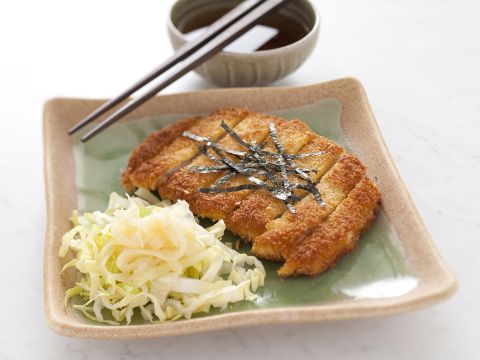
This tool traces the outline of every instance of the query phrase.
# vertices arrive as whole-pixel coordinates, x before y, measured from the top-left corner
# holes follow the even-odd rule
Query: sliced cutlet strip
[[[133,173],[147,161],[157,156],[165,147],[169,145],[181,136],[182,132],[188,130],[199,121],[202,117],[193,117],[185,120],[178,121],[152,133],[144,139],[142,143],[133,150],[128,162],[127,167],[122,176],[122,182],[126,190],[130,192],[136,190],[130,177]]]
[[[224,172],[219,172],[202,174],[189,167],[197,167],[219,165],[204,155],[200,155],[192,161],[190,165],[179,170],[172,174],[165,183],[158,187],[158,191],[163,199],[176,200],[186,200],[190,205],[191,209],[196,215],[200,216],[196,211],[195,200],[199,194],[199,188],[207,188],[218,179],[226,173]],[[242,121],[232,129],[243,139],[250,144],[254,141],[258,143],[262,143],[267,136],[269,131],[269,123],[273,122],[277,124],[280,122],[278,118],[262,114],[253,114]],[[217,143],[226,149],[231,150],[245,151],[246,149],[228,134]]]
[[[365,177],[337,208],[328,219],[319,225],[313,232],[292,250],[287,260],[277,273],[282,276],[316,275],[334,266],[339,258],[354,249],[361,234],[369,228],[375,217],[375,210],[380,200],[381,194],[375,185]]]
[[[366,172],[365,168],[360,162],[356,156],[351,154],[343,154],[338,161],[320,181],[317,187],[325,204],[320,205],[316,199],[311,195],[305,197],[295,205],[296,213],[286,212],[280,217],[274,220],[266,225],[266,232],[261,235],[254,238],[252,251],[256,255],[265,258],[279,261],[287,258],[290,250],[297,243],[310,234],[313,229],[320,223],[325,220],[348,195],[358,182],[362,179]]]
[[[242,238],[248,241],[252,241],[255,237],[265,232],[267,223],[282,215],[287,209],[284,202],[274,197],[267,190],[257,190],[252,193],[241,203],[239,207],[226,218],[225,222],[228,229]],[[326,138],[317,135],[314,139],[302,148],[299,154],[303,154],[319,152],[324,152],[320,155],[313,156],[297,159],[295,162],[299,168],[312,169],[317,171],[309,173],[310,180],[315,184],[337,160],[343,151],[343,148]],[[302,190],[297,190],[297,195],[304,197],[307,193]]]
[[[175,141],[161,151],[158,155],[146,162],[135,171],[130,177],[134,186],[138,187],[142,187],[153,190],[162,184],[167,178],[172,173],[195,157],[199,153],[198,143],[191,139],[181,136],[179,136]],[[220,125],[223,120],[229,127],[233,127],[241,121],[252,114],[250,110],[233,108],[226,108],[217,111],[209,115],[198,120],[189,130],[193,134],[205,137],[215,141],[224,135],[225,131]]]
[[[244,190],[228,193],[219,193],[215,194],[209,193],[201,193],[197,194],[192,209],[198,216],[213,219],[213,220],[226,219],[228,215],[232,213],[253,190]],[[312,139],[315,135],[307,125],[299,119],[289,121],[285,120],[280,122],[277,127],[278,140],[283,146],[285,153],[292,155],[297,153],[302,147]],[[243,175],[237,174],[223,185],[222,188],[234,187],[248,184],[249,180]],[[277,152],[274,141],[268,136],[264,150],[271,152]],[[262,180],[266,179],[263,177],[258,177]]]

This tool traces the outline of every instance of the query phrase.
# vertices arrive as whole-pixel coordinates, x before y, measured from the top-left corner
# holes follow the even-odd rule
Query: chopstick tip
[[[89,123],[93,120],[92,116],[89,116],[76,124],[69,129],[67,133],[69,134],[67,135],[72,135]]]
[[[90,139],[96,135],[96,132],[91,131],[81,137],[80,141],[83,143],[85,143],[90,140]]]

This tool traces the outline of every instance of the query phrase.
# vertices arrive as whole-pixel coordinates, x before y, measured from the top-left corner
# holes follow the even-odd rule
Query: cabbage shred
[[[257,298],[256,290],[264,285],[265,271],[260,261],[254,257],[239,253],[220,241],[226,227],[222,220],[208,228],[203,228],[191,212],[186,202],[180,201],[174,204],[156,201],[153,195],[146,196],[144,189],[138,195],[148,199],[153,205],[139,197],[121,197],[115,193],[111,194],[108,209],[104,212],[97,211],[80,215],[75,210],[72,217],[73,228],[63,236],[59,256],[64,257],[71,249],[75,255],[74,259],[65,264],[62,271],[75,266],[79,274],[77,284],[66,292],[66,301],[77,295],[83,302],[72,306],[91,320],[112,324],[130,323],[135,309],[139,311],[144,320],[155,322],[171,321],[181,318],[190,319],[193,313],[208,312],[212,307],[223,309],[230,303],[246,300],[253,301]],[[111,313],[112,320],[103,318],[106,310]]]

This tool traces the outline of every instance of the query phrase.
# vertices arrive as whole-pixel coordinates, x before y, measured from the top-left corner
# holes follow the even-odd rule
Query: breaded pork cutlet
[[[151,158],[135,169],[129,176],[130,182],[136,187],[142,187],[150,190],[154,190],[164,182],[169,175],[188,162],[198,154],[199,150],[197,142],[186,137],[181,136],[181,131],[176,140],[167,145],[155,156]],[[217,111],[207,116],[197,119],[190,127],[182,128],[182,132],[186,130],[198,136],[207,137],[212,140],[216,140],[225,135],[225,131],[220,125],[223,120],[228,126],[233,127],[241,121],[253,113],[249,110],[233,108],[225,108]],[[140,149],[144,152],[151,152],[149,148],[141,145]]]
[[[272,260],[280,261],[287,258],[290,250],[306,236],[320,223],[325,220],[346,197],[359,181],[364,177],[366,170],[357,157],[351,154],[346,154],[341,156],[339,160],[326,174],[321,180],[317,186],[324,202],[323,206],[310,194],[295,205],[296,213],[286,212],[279,218],[270,222],[266,226],[267,231],[253,239],[253,250],[255,255]]]
[[[366,169],[355,155],[345,153],[343,148],[331,141],[313,133],[308,126],[299,120],[288,121],[277,117],[236,108],[220,110],[205,117],[188,119],[170,126],[151,135],[133,152],[122,180],[127,190],[142,187],[157,191],[163,199],[187,201],[196,216],[225,221],[227,228],[242,238],[253,242],[252,252],[259,257],[278,261],[287,260],[278,273],[282,276],[315,275],[335,265],[340,257],[354,248],[360,236],[371,224],[381,194],[373,183],[365,177]],[[242,141],[252,144],[265,144],[264,150],[276,152],[275,137],[281,144],[285,153],[277,158],[260,152],[250,152]],[[250,180],[239,173],[257,168],[262,170],[254,177],[265,182],[262,188],[254,190],[234,187],[250,184]],[[306,169],[310,182],[298,175],[298,169]],[[212,140],[206,142],[188,134],[181,135],[185,131]],[[291,155],[318,153],[300,158]],[[323,203],[315,196],[313,187],[318,191]],[[241,140],[231,135],[230,128],[239,135]],[[246,154],[231,155],[228,151],[238,151]],[[271,124],[276,125],[276,134],[271,132]],[[199,191],[203,188],[210,188],[209,192]],[[238,164],[233,166],[226,158]],[[270,156],[273,160],[265,160],[265,156]],[[287,177],[294,186],[289,187]],[[294,207],[287,208],[286,201]],[[223,120],[228,127],[221,126]],[[223,164],[216,160],[223,158]],[[278,177],[275,181],[271,181],[272,177]],[[276,197],[284,197],[284,202]]]
[[[242,202],[253,190],[243,190],[234,192],[212,194],[198,193],[192,205],[192,211],[196,211],[198,216],[208,218],[213,220],[226,219],[228,215],[238,207]],[[278,139],[283,146],[285,153],[290,155],[294,155],[307,143],[312,139],[315,135],[305,123],[299,120],[281,120],[276,128],[278,135]],[[248,184],[249,180],[245,176],[237,174],[221,188],[233,187]],[[276,148],[273,140],[269,137],[264,148],[265,151],[272,152],[276,152]],[[263,181],[264,177],[257,176]],[[244,225],[248,228],[248,223]]]
[[[283,201],[276,198],[268,191],[261,189],[253,192],[241,203],[237,210],[227,216],[225,222],[228,229],[239,236],[244,240],[251,241],[257,236],[261,235],[266,229],[266,225],[287,211],[287,208]],[[317,135],[306,145],[297,154],[306,154],[320,152],[323,154],[296,159],[295,163],[299,168],[308,169],[315,169],[309,175],[310,180],[315,184],[337,160],[343,151],[341,147],[326,138]],[[296,189],[296,194],[302,197],[308,194],[303,190]]]
[[[157,188],[162,198],[172,200],[184,200],[188,202],[193,213],[200,217],[200,210],[195,204],[196,199],[202,194],[198,190],[201,188],[207,188],[226,173],[225,172],[205,173],[200,173],[190,168],[190,166],[195,167],[218,165],[206,156],[202,154],[193,160],[190,165],[182,168],[171,175],[168,180]],[[278,118],[263,114],[256,114],[247,117],[232,129],[244,140],[249,143],[255,142],[259,144],[265,140],[269,132],[269,124],[273,123],[277,125],[281,122]],[[223,147],[230,150],[246,151],[242,145],[237,142],[231,135],[228,134],[217,143]]]
[[[277,273],[282,276],[316,275],[335,265],[338,259],[347,253],[353,251],[361,234],[369,228],[375,217],[375,210],[380,200],[380,193],[376,186],[365,177],[337,208],[328,219],[319,225],[314,231],[292,250],[286,261]]]
[[[199,121],[202,117],[193,117],[185,120],[178,121],[160,130],[154,132],[145,138],[141,144],[133,150],[128,161],[127,167],[122,176],[122,183],[127,191],[132,192],[139,185],[134,185],[130,178],[140,167],[144,166],[147,162],[161,153],[164,149],[166,147],[179,138],[183,132],[189,129]]]

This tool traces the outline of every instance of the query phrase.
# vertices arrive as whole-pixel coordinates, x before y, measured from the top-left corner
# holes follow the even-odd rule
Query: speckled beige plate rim
[[[440,302],[453,294],[457,286],[456,280],[438,253],[403,183],[381,136],[361,83],[352,77],[313,85],[287,88],[261,88],[221,89],[162,96],[156,97],[128,116],[124,121],[128,121],[145,116],[181,113],[200,113],[209,112],[223,106],[249,107],[256,110],[269,111],[310,104],[325,98],[339,99],[343,107],[341,125],[354,151],[367,166],[369,175],[377,183],[383,194],[382,206],[397,232],[405,254],[417,275],[419,282],[417,287],[405,295],[393,298],[349,301],[328,304],[241,311],[176,322],[117,327],[85,324],[75,315],[70,307],[64,307],[65,285],[60,272],[62,265],[57,255],[62,235],[69,227],[69,217],[77,202],[75,187],[75,167],[73,155],[73,142],[65,133],[76,122],[102,104],[102,100],[67,99],[59,98],[48,101],[44,108],[44,164],[47,212],[47,223],[44,258],[44,300],[46,319],[51,328],[59,334],[76,337],[104,339],[141,338],[180,335],[243,326],[286,323],[315,322],[378,316],[410,311]]]

